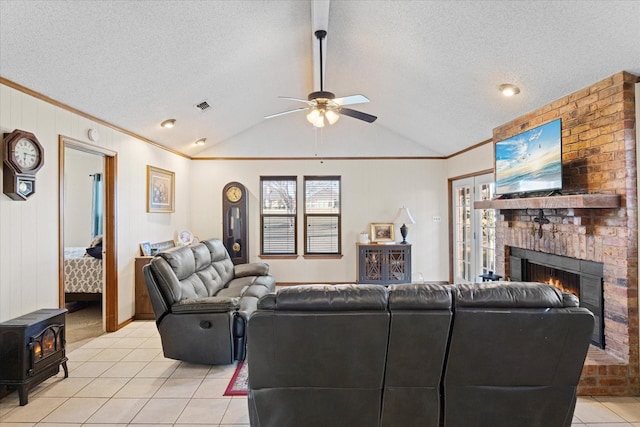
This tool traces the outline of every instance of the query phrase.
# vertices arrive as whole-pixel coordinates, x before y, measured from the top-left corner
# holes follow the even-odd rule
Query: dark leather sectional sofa
[[[192,245],[173,248],[159,253],[142,269],[151,301],[165,357],[201,364],[229,364],[236,360],[244,360],[246,348],[246,325],[248,317],[257,307],[258,298],[275,291],[275,279],[269,273],[269,266],[265,263],[233,264],[225,247],[220,239],[210,239]]]
[[[248,323],[249,413],[252,427],[381,427],[403,426],[492,427],[501,426],[570,427],[575,406],[576,389],[593,330],[593,314],[579,306],[576,297],[540,283],[495,282],[476,285],[398,285],[387,288],[375,285],[313,285],[288,287],[261,298]]]

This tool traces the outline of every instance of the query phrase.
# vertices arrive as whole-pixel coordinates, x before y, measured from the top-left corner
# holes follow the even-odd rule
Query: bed
[[[65,279],[64,288],[67,300],[76,300],[100,298],[103,291],[103,273],[102,260],[89,256],[85,256],[86,252],[86,247],[66,247],[64,253],[64,275]]]

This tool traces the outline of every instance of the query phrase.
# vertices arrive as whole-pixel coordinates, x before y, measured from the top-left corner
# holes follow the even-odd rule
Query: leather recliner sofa
[[[532,426],[559,427],[570,426],[575,404],[577,386],[595,322],[592,313],[578,306],[577,298],[541,283],[495,282],[475,285],[394,285],[387,288],[374,285],[308,285],[285,288],[260,300],[248,323],[249,414],[252,427],[325,426],[435,426]]]
[[[246,325],[248,317],[257,307],[258,298],[275,291],[275,280],[268,272],[270,267],[265,263],[238,264],[234,266],[226,249],[220,239],[210,239],[196,244],[168,249],[159,253],[143,268],[143,272],[161,339],[165,357],[200,364],[229,364],[236,360],[244,360],[246,353]]]

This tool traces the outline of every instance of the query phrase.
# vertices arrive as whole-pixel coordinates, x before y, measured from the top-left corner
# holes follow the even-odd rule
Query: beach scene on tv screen
[[[521,193],[561,189],[562,185],[561,122],[559,119],[496,143],[496,194],[502,194]]]

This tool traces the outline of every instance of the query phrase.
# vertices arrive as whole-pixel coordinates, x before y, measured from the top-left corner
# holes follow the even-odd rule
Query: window
[[[297,255],[297,234],[296,230],[297,218],[296,202],[297,198],[297,177],[283,176],[277,177],[261,177],[261,255]]]
[[[304,176],[304,185],[305,209],[304,213],[305,231],[305,254],[312,255],[341,255],[341,184],[340,177],[332,176],[320,177],[316,176],[312,177]]]

